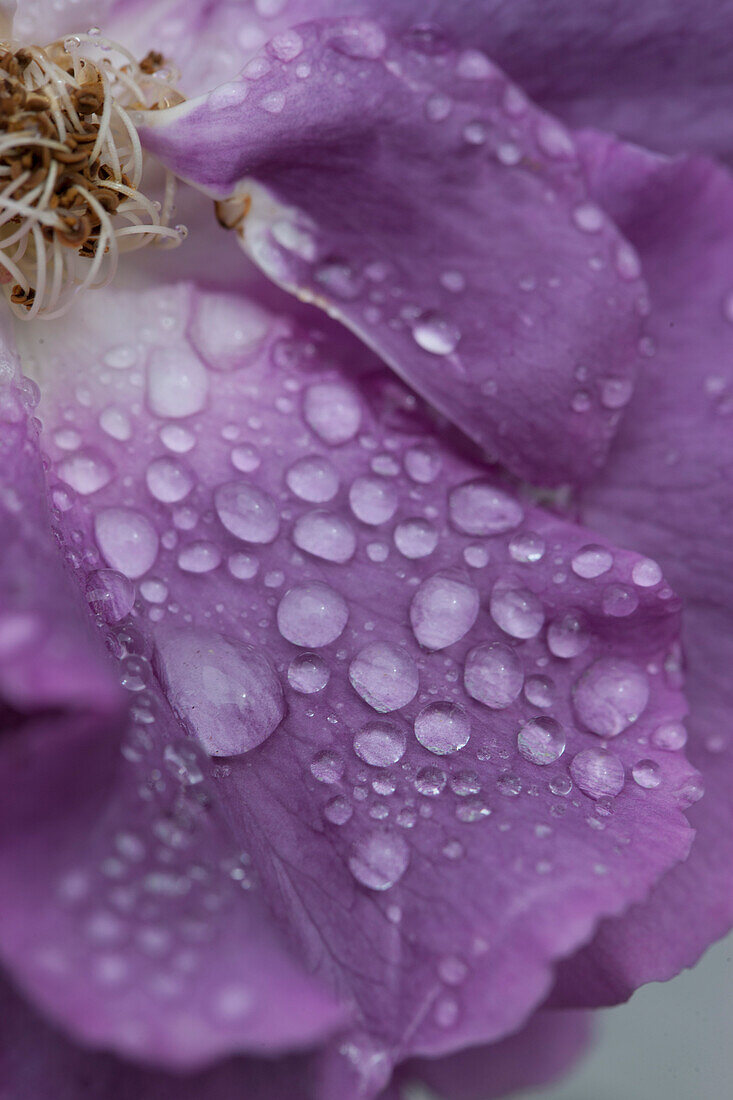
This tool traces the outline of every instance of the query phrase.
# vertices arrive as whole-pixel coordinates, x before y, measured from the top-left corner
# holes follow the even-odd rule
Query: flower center
[[[55,317],[64,312],[80,289],[105,285],[114,277],[120,253],[150,245],[169,247],[179,244],[187,234],[184,226],[169,226],[175,195],[175,177],[167,171],[161,185],[162,201],[153,201],[142,192],[143,152],[130,111],[163,109],[184,100],[173,84],[178,75],[153,50],[139,63],[126,49],[91,32],[42,47],[31,46],[15,49],[0,42],[0,283],[16,316],[26,319]]]

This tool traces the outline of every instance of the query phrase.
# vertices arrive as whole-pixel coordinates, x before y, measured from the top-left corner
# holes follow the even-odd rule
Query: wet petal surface
[[[530,103],[481,52],[444,47],[437,54],[423,43],[392,40],[377,23],[344,20],[299,26],[296,47],[283,52],[277,38],[242,70],[241,78],[179,108],[144,119],[143,141],[179,174],[220,198],[239,188],[245,216],[238,231],[248,253],[274,281],[339,318],[487,451],[516,472],[537,481],[585,480],[602,458],[619,416],[619,404],[608,400],[608,386],[632,392],[643,289],[634,255],[589,196],[570,134]]]
[[[649,744],[650,730],[682,717],[685,703],[663,666],[677,633],[677,601],[663,580],[645,588],[632,580],[641,561],[515,497],[487,471],[437,440],[419,403],[357,346],[239,306],[239,300],[183,285],[140,296],[116,292],[114,321],[100,294],[56,329],[52,354],[29,335],[24,354],[44,378],[44,425],[61,538],[85,548],[79,583],[104,569],[133,529],[155,544],[154,560],[143,574],[133,561],[135,601],[129,618],[108,626],[134,701],[136,721],[124,744],[138,784],[182,807],[185,822],[210,803],[209,820],[224,819],[237,847],[228,878],[257,905],[263,900],[310,970],[348,1006],[355,1027],[331,1055],[335,1097],[346,1072],[365,1096],[386,1088],[392,1064],[412,1054],[436,1054],[501,1035],[519,1024],[549,989],[551,963],[587,939],[600,915],[622,911],[688,850],[690,833],[682,813],[693,774],[684,761]],[[162,353],[190,362],[194,345],[206,372],[197,410],[182,418],[151,403],[151,367]],[[92,493],[78,493],[58,473],[70,451],[61,427],[103,457],[113,476]],[[603,753],[624,775],[615,799],[602,790],[576,788],[569,774],[572,759],[588,749]],[[325,505],[338,521],[330,546],[348,528],[352,555],[328,556],[298,544],[298,524]],[[577,685],[598,661],[594,693],[627,723],[607,746],[578,702]],[[112,406],[129,419],[127,439],[105,431],[102,414]],[[180,468],[164,492],[148,470],[164,456]],[[650,758],[659,772],[658,787],[637,783],[633,769]],[[155,823],[136,804],[137,829],[146,848]],[[478,534],[464,506],[479,490]],[[100,541],[98,519],[112,512],[118,517]],[[250,675],[254,659],[267,662],[273,676]],[[196,677],[199,706],[188,690],[188,675]],[[411,623],[410,610],[420,593],[420,616]],[[228,314],[231,326],[204,323]]]

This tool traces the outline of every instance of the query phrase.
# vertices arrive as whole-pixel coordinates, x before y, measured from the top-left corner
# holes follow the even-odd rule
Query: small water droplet
[[[348,861],[349,868],[357,881],[369,889],[382,891],[392,888],[403,876],[409,864],[409,848],[402,836],[387,829],[380,829],[357,839],[354,843]]]
[[[520,754],[533,763],[543,766],[553,763],[558,760],[565,750],[565,734],[560,724],[551,717],[539,716],[522,725],[517,737],[517,744]]]
[[[365,646],[352,661],[349,668],[349,679],[355,690],[372,708],[382,713],[397,710],[411,701],[417,692],[419,684],[419,675],[414,661],[402,647],[386,642],[376,641]]]
[[[386,767],[399,761],[404,754],[406,747],[406,737],[397,725],[385,719],[371,719],[355,735],[353,744],[354,750],[358,756],[368,764],[378,767]]]
[[[453,753],[465,747],[470,738],[471,724],[469,716],[463,707],[458,704],[445,701],[428,704],[415,718],[414,727],[415,735],[420,744],[431,752],[440,755]]]
[[[522,688],[524,677],[521,661],[514,650],[501,643],[478,645],[467,654],[464,670],[464,683],[466,690],[471,697],[493,709],[502,709],[508,707],[518,696]]]
[[[325,583],[313,581],[294,586],[285,593],[280,602],[277,612],[278,627],[283,637],[294,644],[308,648],[319,648],[335,641],[342,634],[348,619],[348,607],[342,596]]]

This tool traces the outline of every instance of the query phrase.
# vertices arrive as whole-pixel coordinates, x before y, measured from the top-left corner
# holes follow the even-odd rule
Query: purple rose
[[[560,1075],[585,1048],[590,1012],[689,966],[733,924],[730,736],[733,588],[733,182],[720,164],[733,145],[729,62],[733,6],[712,1],[641,4],[478,0],[83,0],[0,3],[7,48],[0,58],[0,280],[3,292],[0,374],[0,1099],[67,1100],[399,1100],[405,1085],[421,1081],[447,1100],[486,1100]]]

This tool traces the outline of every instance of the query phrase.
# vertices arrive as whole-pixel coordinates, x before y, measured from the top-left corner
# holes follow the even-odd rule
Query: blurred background
[[[521,1094],[516,1100],[722,1100],[733,1095],[733,935],[710,949],[696,967],[668,983],[649,985],[639,990],[628,1004],[599,1013],[598,1041],[587,1059],[569,1079],[555,1086]]]

